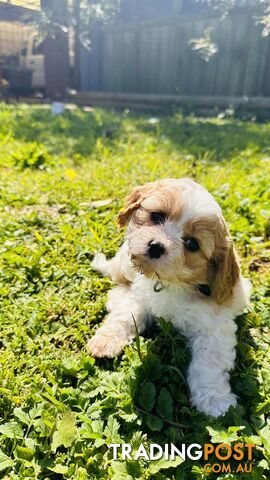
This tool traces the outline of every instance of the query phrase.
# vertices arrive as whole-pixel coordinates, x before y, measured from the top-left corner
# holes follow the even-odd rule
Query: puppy
[[[89,351],[96,357],[116,357],[134,338],[137,332],[142,333],[147,322],[154,317],[162,317],[170,322],[187,338],[192,354],[192,359],[188,371],[188,381],[192,405],[205,414],[216,416],[223,415],[231,405],[237,405],[236,396],[232,393],[229,381],[229,370],[233,368],[235,360],[236,326],[234,319],[248,303],[250,291],[250,282],[241,276],[238,258],[219,206],[207,190],[192,180],[184,179],[166,179],[135,188],[127,198],[125,209],[118,214],[118,224],[122,226],[127,225],[126,240],[113,259],[107,260],[103,254],[97,254],[92,262],[93,267],[104,275],[108,275],[118,285],[110,291],[107,306],[109,314],[102,325],[88,344]]]

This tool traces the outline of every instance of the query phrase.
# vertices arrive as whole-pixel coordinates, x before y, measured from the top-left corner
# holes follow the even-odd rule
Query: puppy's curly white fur
[[[109,314],[88,345],[90,352],[97,357],[115,357],[134,339],[136,333],[135,320],[139,333],[143,332],[147,322],[154,317],[162,317],[170,322],[187,337],[192,354],[192,359],[188,371],[188,381],[191,397],[191,403],[200,411],[213,416],[223,415],[231,405],[236,405],[236,396],[232,393],[229,381],[229,371],[233,368],[235,360],[236,330],[235,318],[248,303],[250,292],[250,282],[241,276],[238,258],[219,206],[207,190],[192,180],[184,179],[166,179],[135,188],[127,198],[125,209],[118,215],[118,222],[121,227],[127,224],[126,240],[113,259],[107,260],[103,254],[96,254],[92,266],[104,275],[110,276],[118,285],[110,291],[107,306]]]

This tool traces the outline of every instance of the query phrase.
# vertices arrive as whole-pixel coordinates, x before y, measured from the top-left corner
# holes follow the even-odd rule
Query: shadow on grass
[[[15,112],[14,118],[16,127],[14,130],[16,138],[28,142],[36,142],[43,143],[51,153],[68,155],[69,154],[87,155],[91,154],[96,144],[98,138],[102,138],[104,143],[113,146],[117,140],[121,132],[121,125],[122,119],[109,111],[88,111],[86,112],[79,108],[72,110],[66,110],[62,116],[54,116],[48,108],[30,108],[32,109],[19,110]]]
[[[148,121],[138,120],[138,128],[145,132],[151,132],[159,138],[161,143],[167,139],[171,143],[173,147],[184,153],[193,155],[195,159],[204,157],[210,160],[229,160],[239,153],[248,149],[253,152],[260,151],[269,151],[269,135],[270,131],[268,125],[260,125],[250,122],[246,123],[233,119],[222,122],[216,119],[204,119],[189,117],[185,117],[178,114],[170,116],[159,116],[159,123],[153,125]]]
[[[169,324],[162,323],[162,332],[156,325],[145,334],[153,340],[147,344],[147,353],[142,354],[139,339],[136,340],[138,354],[141,360],[141,364],[136,370],[136,374],[131,383],[134,409],[140,418],[140,427],[142,435],[147,434],[148,442],[157,444],[161,446],[172,443],[181,450],[181,444],[189,445],[195,443],[202,446],[207,443],[211,443],[211,436],[207,428],[212,428],[216,435],[224,435],[224,440],[217,441],[212,443],[226,443],[226,435],[229,427],[235,427],[234,433],[236,442],[247,442],[246,438],[252,435],[257,435],[257,430],[262,427],[262,420],[260,415],[255,412],[260,399],[257,380],[258,374],[256,362],[251,362],[242,355],[242,340],[240,340],[237,350],[237,357],[236,368],[231,377],[233,390],[239,397],[239,403],[237,407],[231,407],[225,416],[217,418],[208,417],[190,407],[188,386],[186,380],[186,371],[191,358],[184,337],[174,331],[173,327]],[[204,467],[207,462],[202,458],[196,461],[188,459],[176,468],[170,470],[166,470],[167,478],[178,478],[182,480],[190,480],[191,471],[195,466],[199,469]],[[252,454],[257,465],[262,458],[261,451],[256,451]],[[207,461],[212,464],[221,462],[212,454]],[[232,458],[230,463],[234,472],[240,464]],[[253,341],[248,332],[245,330],[245,341],[251,345]],[[125,438],[127,443],[133,440],[128,431]],[[241,329],[245,321],[245,315],[239,318]],[[207,478],[216,478],[216,474],[211,473]],[[243,431],[245,440],[241,436]]]
[[[246,346],[253,345],[256,349],[256,345],[249,332],[244,326],[246,322],[246,315],[242,315],[238,320],[240,326],[236,366],[231,376],[232,389],[238,396],[238,406],[230,408],[226,415],[218,418],[208,417],[190,407],[188,386],[186,380],[186,374],[190,359],[190,354],[184,338],[169,325],[162,324],[162,328],[166,328],[161,333],[156,326],[150,333],[153,340],[148,346],[146,355],[141,355],[139,341],[137,337],[137,350],[142,362],[137,371],[133,386],[133,394],[134,408],[141,419],[143,433],[147,433],[150,442],[159,444],[172,443],[179,447],[183,443],[187,444],[196,443],[201,445],[212,442],[207,427],[211,427],[220,432],[225,431],[230,427],[239,427],[239,436],[243,430],[245,436],[257,435],[257,429],[262,427],[262,418],[257,412],[257,407],[261,400],[258,389],[258,366],[255,359],[251,361],[246,355]],[[187,472],[187,479],[194,462],[186,461],[179,468],[182,473]],[[256,461],[262,459],[258,451]],[[205,462],[201,459],[198,465],[202,466]]]
[[[92,152],[98,139],[102,139],[103,144],[113,148],[124,135],[126,136],[125,125],[129,124],[130,128],[128,135],[136,134],[136,141],[141,141],[139,133],[151,135],[159,148],[168,140],[174,149],[196,158],[203,158],[216,161],[229,160],[241,152],[269,151],[269,136],[270,130],[269,125],[265,125],[231,119],[221,121],[215,118],[211,119],[196,118],[191,116],[185,117],[181,113],[159,115],[157,123],[151,121],[152,114],[116,112],[112,110],[95,110],[86,112],[80,108],[69,111],[60,116],[53,116],[49,108],[32,108],[28,109],[15,111],[14,120],[16,125],[14,129],[16,138],[26,141],[34,141],[42,143],[53,153],[88,155]]]

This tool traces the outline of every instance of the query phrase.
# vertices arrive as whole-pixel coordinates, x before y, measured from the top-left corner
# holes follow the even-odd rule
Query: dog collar
[[[195,285],[202,294],[209,297],[210,295],[211,297],[211,291],[210,287],[206,284],[197,284],[199,285]]]
[[[211,291],[210,287],[206,284],[198,284],[194,286],[201,292],[199,293],[201,293],[206,296],[211,296]],[[157,293],[161,291],[165,288],[163,284],[159,279],[154,285],[153,290]]]

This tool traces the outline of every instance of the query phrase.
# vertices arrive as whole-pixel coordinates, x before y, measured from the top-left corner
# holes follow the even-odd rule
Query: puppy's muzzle
[[[151,259],[157,259],[161,257],[165,252],[165,248],[163,244],[159,242],[154,241],[150,241],[148,244],[148,248],[147,253]]]

